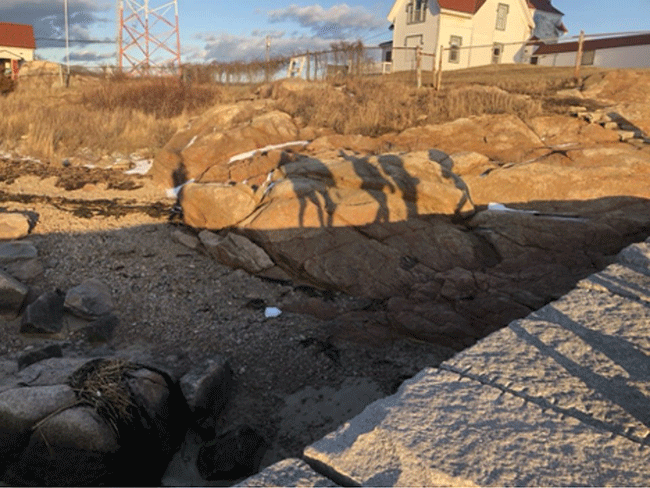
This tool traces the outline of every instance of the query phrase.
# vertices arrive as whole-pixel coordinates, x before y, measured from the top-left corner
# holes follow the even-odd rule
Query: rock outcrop
[[[185,224],[205,230],[201,235],[202,245],[221,262],[269,278],[285,279],[381,301],[372,310],[343,313],[330,322],[335,334],[353,328],[366,328],[370,335],[385,330],[460,347],[566,293],[576,280],[597,270],[623,247],[650,234],[650,145],[623,142],[606,109],[597,116],[543,115],[524,121],[510,114],[469,117],[442,124],[416,127],[378,137],[326,134],[310,128],[314,138],[305,146],[264,148],[264,144],[288,142],[310,131],[275,110],[262,117],[266,102],[256,101],[215,108],[172,139],[154,167],[157,180],[168,186],[186,183],[179,193]],[[187,164],[193,151],[209,146],[212,152],[201,152],[200,165]],[[609,77],[588,89],[607,94]],[[173,179],[173,168],[184,167],[182,180]],[[174,166],[166,163],[171,152],[179,155]],[[235,152],[259,149],[230,159]],[[257,130],[273,136],[258,139]]]
[[[277,163],[272,159],[262,158],[247,160],[231,159],[242,153],[268,146],[296,141],[300,132],[290,116],[285,113],[270,109],[268,101],[260,100],[217,106],[189,123],[188,127],[173,136],[156,158],[151,172],[155,182],[167,188],[171,188],[191,179],[207,182],[222,182],[236,179],[240,181],[256,177],[264,178],[266,174]]]

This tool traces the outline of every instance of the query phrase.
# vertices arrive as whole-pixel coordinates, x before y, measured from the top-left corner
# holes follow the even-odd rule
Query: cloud
[[[295,5],[266,12],[270,23],[291,22],[297,24],[298,30],[270,30],[258,29],[251,31],[251,35],[236,35],[228,33],[204,33],[194,36],[205,43],[201,52],[194,50],[193,60],[211,61],[258,60],[264,59],[266,47],[266,35],[271,37],[271,56],[284,56],[312,51],[329,50],[332,42],[338,40],[355,41],[366,36],[371,32],[377,32],[387,28],[385,20],[362,7],[351,7],[345,4],[337,4],[327,10],[317,4],[303,7]]]
[[[65,33],[64,0],[1,0],[0,5],[0,17],[2,21],[33,25],[38,48],[60,47],[62,42],[54,42],[39,39],[63,39]],[[71,39],[82,39],[87,40],[91,38],[91,30],[94,25],[113,21],[113,19],[106,19],[104,15],[112,6],[112,1],[104,0],[68,0],[68,20]]]
[[[284,22],[296,22],[303,28],[309,29],[313,35],[327,39],[355,39],[360,38],[372,31],[387,28],[386,21],[360,6],[351,7],[346,4],[338,4],[326,9],[317,4],[303,7],[293,4],[288,7],[267,12],[269,21],[273,23]]]
[[[93,64],[115,64],[115,52],[103,53],[97,53],[96,51],[82,50],[80,51],[75,51],[70,53],[70,61],[77,63],[83,63],[84,65]]]
[[[201,36],[205,43],[203,51],[203,61],[217,61],[224,62],[238,60],[244,61],[249,60],[260,60],[265,58],[266,46],[266,36],[242,36],[225,33],[209,34]],[[331,41],[326,39],[313,37],[289,37],[280,36],[271,38],[270,56],[283,56],[309,51],[325,50],[329,48]]]

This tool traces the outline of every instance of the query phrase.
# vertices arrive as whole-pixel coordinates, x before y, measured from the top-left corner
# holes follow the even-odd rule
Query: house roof
[[[637,35],[618,37],[611,37],[602,39],[586,40],[583,45],[583,51],[589,51],[601,49],[621,47],[641,45],[650,45],[650,33]],[[569,42],[543,45],[536,50],[534,55],[540,55],[560,53],[571,52],[577,52],[578,48],[578,41],[573,42]]]
[[[439,0],[439,4],[441,8],[474,14],[482,7],[486,0]],[[556,14],[564,15],[563,13],[553,7],[550,0],[527,0],[528,7]]]
[[[0,46],[20,48],[36,49],[36,45],[32,25],[28,25],[11,23],[0,22]]]
[[[439,0],[440,7],[445,9],[474,14],[482,7],[486,0]]]
[[[466,13],[474,14],[485,4],[486,0],[438,0],[439,6],[444,9]],[[529,8],[535,9],[552,13],[563,15],[563,13],[553,7],[550,0],[525,0],[525,1]],[[397,8],[401,8],[401,6],[405,0],[395,0],[394,4],[388,17],[391,22],[394,22],[396,16]]]
[[[550,0],[527,0],[529,7],[539,10],[557,14],[564,15],[562,12],[553,7]]]

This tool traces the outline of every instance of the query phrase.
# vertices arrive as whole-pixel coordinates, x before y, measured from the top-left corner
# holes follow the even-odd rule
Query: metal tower
[[[118,65],[121,72],[140,75],[180,74],[181,66],[181,54],[178,15],[178,0],[117,0],[118,31],[117,44]]]

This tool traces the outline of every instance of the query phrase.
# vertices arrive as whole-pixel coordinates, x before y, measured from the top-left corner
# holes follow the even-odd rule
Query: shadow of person
[[[443,177],[452,180],[456,188],[462,192],[462,196],[456,208],[456,213],[460,213],[467,202],[474,206],[470,193],[469,188],[463,179],[455,173],[453,171],[453,159],[446,153],[442,151],[434,149],[430,149],[428,153],[430,160],[439,164],[441,167]]]
[[[390,217],[386,193],[383,191],[387,189],[393,194],[395,191],[395,186],[387,179],[384,176],[378,168],[369,162],[368,157],[360,158],[346,154],[342,151],[338,154],[346,160],[352,163],[355,173],[361,179],[360,189],[367,192],[378,204],[378,209],[373,223],[389,222]]]
[[[330,196],[330,190],[334,185],[334,176],[328,167],[321,161],[314,158],[302,157],[297,160],[286,164],[286,177],[292,184],[294,192],[299,202],[299,210],[298,221],[301,228],[305,226],[305,216],[309,202],[317,209],[316,210],[320,227],[331,227],[333,223],[333,215],[336,209],[336,205]]]
[[[420,179],[413,177],[404,167],[404,163],[402,159],[395,155],[382,155],[377,158],[380,165],[384,172],[390,176],[401,192],[407,211],[407,215],[408,219],[418,216],[417,203],[418,196],[417,193],[417,186],[420,182]]]

